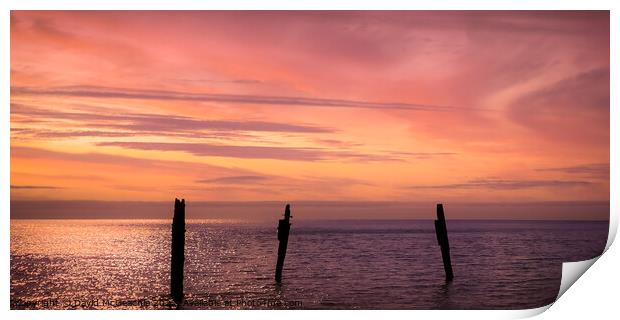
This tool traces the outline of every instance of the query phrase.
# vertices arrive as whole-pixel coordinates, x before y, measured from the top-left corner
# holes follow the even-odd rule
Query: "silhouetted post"
[[[447,234],[447,230],[444,212],[442,204],[437,204],[437,220],[435,220],[435,228],[438,244],[440,245],[441,249],[443,263],[446,276],[446,280],[451,281],[454,277],[451,263],[449,243]]]
[[[277,237],[279,241],[278,254],[277,261],[275,278],[277,282],[281,282],[282,276],[282,271],[287,248],[288,238],[289,234],[290,226],[291,225],[289,221],[291,217],[290,212],[290,204],[286,204],[284,218],[279,220]]]
[[[174,213],[172,225],[171,257],[170,289],[170,293],[175,303],[180,304],[183,299],[183,279],[184,257],[185,229],[185,204],[184,199],[181,200],[175,199]]]

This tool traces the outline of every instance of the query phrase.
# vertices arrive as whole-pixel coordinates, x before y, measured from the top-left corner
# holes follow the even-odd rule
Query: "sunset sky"
[[[182,12],[12,11],[11,22],[11,201],[49,200],[168,201],[180,196],[193,201],[353,201],[520,203],[571,201],[587,203],[609,202],[609,48],[609,12]]]

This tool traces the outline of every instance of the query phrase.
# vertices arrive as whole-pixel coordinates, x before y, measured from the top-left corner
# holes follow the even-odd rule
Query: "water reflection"
[[[215,220],[191,221],[187,225],[186,241],[185,292],[190,309],[288,308],[291,301],[302,301],[302,308],[373,309],[533,308],[552,302],[559,289],[562,261],[584,260],[600,254],[607,238],[607,223],[509,222],[450,221],[451,251],[456,278],[453,283],[445,283],[443,268],[431,221],[297,222],[291,232],[282,285],[277,285],[273,279],[277,246],[273,224],[257,224]],[[170,220],[11,220],[11,301],[41,301],[46,299],[92,301],[165,301],[169,290]],[[162,303],[155,305],[76,305],[69,308],[168,309],[174,306]],[[22,304],[19,308],[43,308],[42,305],[26,306]]]

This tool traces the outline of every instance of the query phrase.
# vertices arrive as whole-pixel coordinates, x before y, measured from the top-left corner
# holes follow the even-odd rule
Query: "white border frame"
[[[405,3],[397,0],[341,0],[337,1],[321,0],[297,1],[275,0],[232,0],[215,2],[192,0],[165,1],[161,0],[87,0],[2,0],[0,4],[0,42],[0,93],[1,99],[0,120],[0,210],[4,215],[0,222],[2,230],[2,266],[5,272],[0,281],[3,289],[0,298],[1,309],[5,319],[47,318],[52,319],[81,319],[85,317],[96,319],[115,317],[122,319],[168,319],[171,311],[9,311],[10,295],[10,235],[8,231],[10,224],[10,110],[10,50],[10,10],[198,10],[256,10],[279,9],[302,10],[406,10],[603,10],[611,10],[611,57],[618,57],[618,34],[620,30],[619,1],[605,0],[431,0],[424,1],[409,0]],[[549,310],[542,317],[551,318],[613,314],[617,312],[615,308],[619,282],[615,276],[618,271],[620,253],[616,246],[610,248],[617,230],[620,207],[618,201],[620,176],[616,166],[618,162],[618,129],[611,124],[620,123],[617,94],[611,89],[610,132],[611,136],[610,156],[611,172],[610,198],[611,204],[610,231],[606,252],[588,273]],[[295,318],[310,319],[317,317],[353,317],[361,319],[372,319],[378,317],[402,318],[423,317],[478,319],[519,318],[532,316],[548,310],[548,306],[536,309],[508,311],[337,311],[183,311],[179,314],[185,317],[207,317],[216,319],[232,317],[250,317],[260,319],[269,319],[291,317],[290,312],[295,312]],[[617,64],[611,59],[611,88],[617,84]]]

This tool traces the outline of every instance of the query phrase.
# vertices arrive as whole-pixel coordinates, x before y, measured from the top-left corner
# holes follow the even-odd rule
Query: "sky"
[[[514,204],[512,210],[496,210],[497,218],[510,218],[516,209],[529,204],[525,217],[546,217],[548,208],[531,204],[579,203],[579,210],[567,210],[566,217],[606,217],[609,213],[609,12],[461,11],[273,12],[187,11],[11,11],[11,200],[14,208],[32,207],[38,203],[88,203],[93,208],[109,201],[166,202],[178,197],[197,202],[303,202],[358,203],[361,208],[371,202],[468,203]],[[362,214],[368,218],[390,216],[378,209]]]

